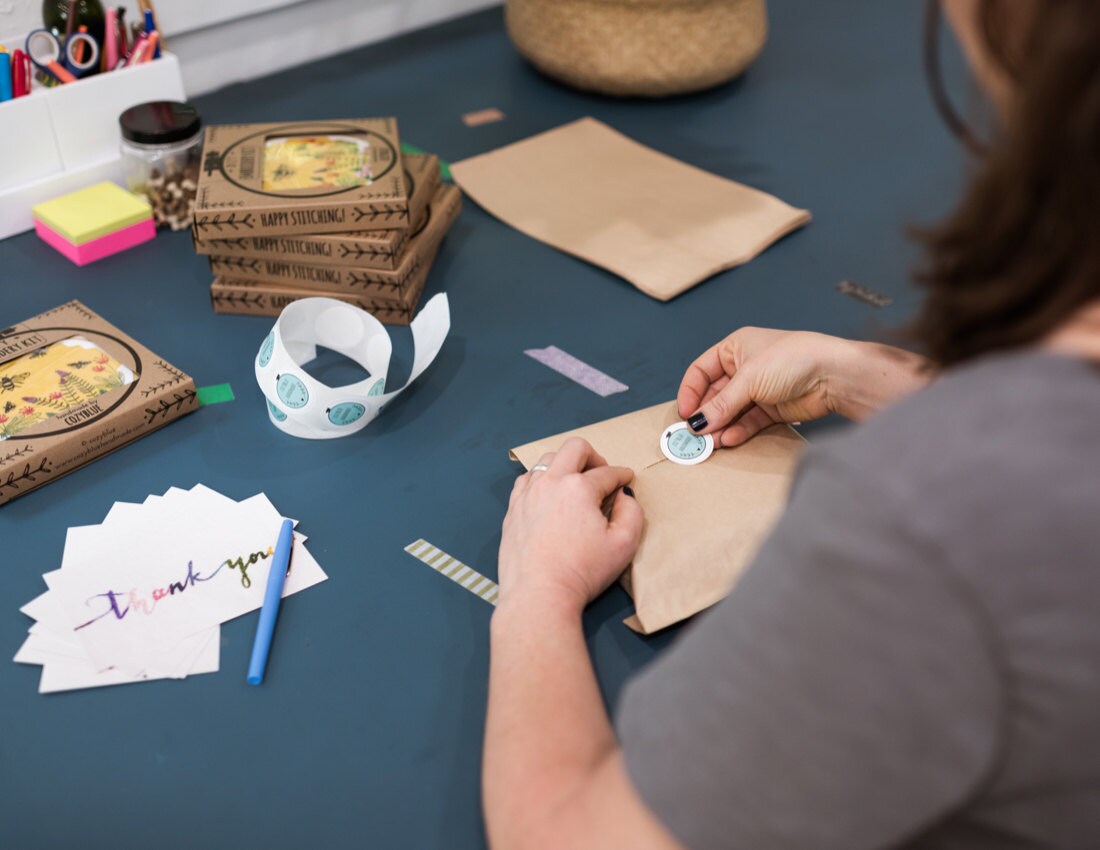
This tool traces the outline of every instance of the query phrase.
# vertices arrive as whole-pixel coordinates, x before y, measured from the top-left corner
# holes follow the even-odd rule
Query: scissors
[[[94,67],[98,67],[99,55],[99,47],[94,38],[85,32],[78,32],[67,36],[63,42],[48,29],[36,29],[29,34],[26,40],[26,52],[33,64],[40,70],[62,83],[74,82]]]

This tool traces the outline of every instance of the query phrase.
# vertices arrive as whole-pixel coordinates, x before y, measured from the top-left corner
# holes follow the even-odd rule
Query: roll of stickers
[[[256,379],[266,399],[269,418],[280,430],[297,437],[309,439],[330,439],[354,434],[374,419],[387,403],[406,390],[435,359],[451,327],[447,295],[438,293],[425,306],[410,326],[414,344],[414,360],[409,380],[399,389],[385,393],[385,381],[392,353],[392,343],[386,329],[374,316],[346,302],[320,297],[295,300],[284,309],[257,354],[255,365]],[[305,372],[303,366],[317,357],[317,346],[327,347],[359,363],[370,376],[359,383],[330,388]]]

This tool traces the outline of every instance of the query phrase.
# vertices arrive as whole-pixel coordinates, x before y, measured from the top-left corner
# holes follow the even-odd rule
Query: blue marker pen
[[[286,518],[282,524],[269,572],[262,606],[247,676],[248,684],[257,685],[262,683],[289,563],[293,541],[293,522]]]

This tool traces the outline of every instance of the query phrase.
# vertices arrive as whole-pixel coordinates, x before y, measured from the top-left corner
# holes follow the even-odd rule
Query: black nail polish
[[[688,425],[693,431],[697,432],[707,427],[708,423],[705,415],[700,412],[691,417],[688,421]]]
[[[632,498],[635,498],[635,494],[633,490],[630,486],[624,486],[622,489],[624,494]]]

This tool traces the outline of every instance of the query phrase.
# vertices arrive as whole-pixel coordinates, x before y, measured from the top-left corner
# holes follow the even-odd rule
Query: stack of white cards
[[[200,484],[189,491],[173,488],[161,496],[150,496],[143,504],[116,502],[100,525],[68,528],[61,567],[43,576],[49,590],[20,609],[35,621],[14,661],[43,666],[39,689],[43,693],[213,672],[219,668],[220,624],[262,606],[269,566],[283,518],[263,493],[239,503]],[[290,565],[283,593],[284,597],[326,580],[326,575],[304,546],[306,538],[295,532]]]

